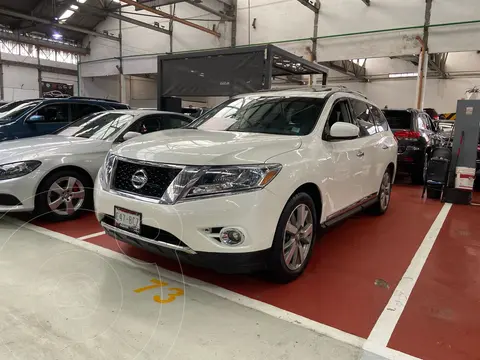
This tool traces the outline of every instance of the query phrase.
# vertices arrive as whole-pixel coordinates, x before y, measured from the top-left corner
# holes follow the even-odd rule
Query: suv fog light
[[[239,229],[231,228],[223,228],[220,233],[220,238],[222,242],[223,243],[227,245],[233,246],[240,245],[245,240],[245,236]]]

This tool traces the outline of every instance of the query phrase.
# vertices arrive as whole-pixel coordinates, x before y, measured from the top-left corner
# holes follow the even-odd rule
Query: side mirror
[[[141,136],[141,134],[137,132],[129,131],[123,135],[123,140],[126,141],[132,139],[136,137]]]
[[[333,139],[339,139],[337,140],[344,139],[342,140],[353,139],[358,138],[360,131],[359,127],[353,124],[349,123],[339,122],[335,122],[337,123],[334,123],[330,130],[330,137]]]
[[[45,117],[42,115],[31,115],[27,120],[27,122],[32,123],[45,121]]]

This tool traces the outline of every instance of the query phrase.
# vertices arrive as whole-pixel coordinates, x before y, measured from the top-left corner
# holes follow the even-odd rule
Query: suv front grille
[[[180,168],[156,166],[139,163],[134,163],[118,159],[113,179],[112,187],[117,190],[154,198],[160,199],[166,190],[181,170]],[[140,170],[143,170],[147,176],[147,181],[145,185],[138,189],[134,187],[132,180],[133,175]]]

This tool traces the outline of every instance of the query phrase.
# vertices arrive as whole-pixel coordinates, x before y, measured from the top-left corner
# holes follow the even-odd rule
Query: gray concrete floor
[[[172,359],[178,360],[195,359],[246,359],[250,360],[327,359],[376,359],[362,350],[290,323],[226,300],[194,287],[190,287],[165,279],[160,279],[169,284],[163,287],[136,293],[135,289],[151,285],[151,278],[158,278],[158,274],[98,254],[29,230],[17,230],[16,226],[0,220],[0,359]],[[155,294],[166,299],[171,287],[184,289],[184,295],[169,303],[162,304],[154,301]]]

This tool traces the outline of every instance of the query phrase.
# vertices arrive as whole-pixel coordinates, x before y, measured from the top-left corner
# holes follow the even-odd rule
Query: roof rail
[[[347,87],[342,85],[334,86],[327,86],[323,85],[319,86],[315,85],[315,86],[294,87],[290,88],[270,89],[265,89],[257,91],[259,92],[264,92],[297,91],[307,91],[316,92],[325,91],[332,92],[341,91],[349,93],[355,94],[366,99],[368,98],[362,93],[358,91],[350,89]]]
[[[69,99],[86,100],[94,100],[103,101],[107,102],[120,103],[119,101],[111,99],[100,98],[90,97],[74,96],[70,96]]]

